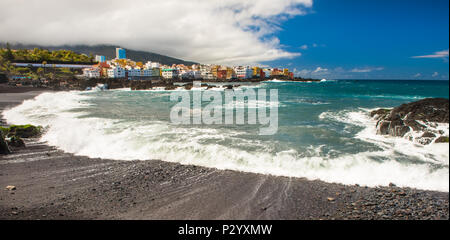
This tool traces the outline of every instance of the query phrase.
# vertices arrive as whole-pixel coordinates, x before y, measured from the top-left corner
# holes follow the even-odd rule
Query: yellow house
[[[257,67],[253,67],[253,76],[260,77],[261,68]]]
[[[226,79],[231,79],[235,77],[234,74],[235,76],[234,72],[234,69],[230,67],[227,67],[227,74]]]
[[[144,66],[145,65],[141,62],[136,62],[136,66],[137,66],[142,69]]]
[[[215,65],[211,67],[211,72],[214,77],[217,78],[217,74],[219,66]]]

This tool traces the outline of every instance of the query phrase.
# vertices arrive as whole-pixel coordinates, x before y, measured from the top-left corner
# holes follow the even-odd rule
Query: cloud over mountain
[[[164,0],[135,0],[131,1],[105,0],[92,1],[84,0],[71,1],[65,0],[0,0],[0,41],[4,41],[48,45],[75,44],[112,44],[134,49],[152,51],[180,58],[207,63],[252,63],[299,56],[299,53],[283,50],[279,40],[273,34],[280,30],[281,23],[291,17],[305,14],[312,5],[312,0],[280,0],[275,3],[270,0]]]

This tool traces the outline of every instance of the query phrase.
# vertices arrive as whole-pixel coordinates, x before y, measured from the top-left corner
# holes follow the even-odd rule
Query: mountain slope
[[[115,58],[116,46],[108,45],[95,45],[91,46],[85,45],[72,45],[50,46],[44,46],[32,44],[24,45],[26,44],[10,44],[12,49],[25,49],[42,48],[50,50],[59,50],[64,49],[71,50],[78,53],[83,53],[87,55],[91,54],[96,55],[104,55],[108,59]],[[126,49],[127,58],[137,61],[145,62],[148,61],[158,62],[162,64],[170,65],[175,64],[182,64],[189,65],[196,64],[195,62],[187,61],[163,55],[150,52],[132,50]],[[5,47],[7,43],[0,43],[0,47]]]

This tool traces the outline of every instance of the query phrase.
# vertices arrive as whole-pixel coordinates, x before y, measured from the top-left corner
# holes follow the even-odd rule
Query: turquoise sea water
[[[261,125],[222,125],[176,125],[171,123],[169,116],[171,107],[177,103],[170,101],[170,91],[131,91],[126,89],[105,91],[46,93],[11,110],[4,112],[4,116],[12,123],[31,123],[48,126],[43,140],[66,151],[81,155],[122,160],[150,160],[155,159],[225,169],[295,177],[302,177],[346,184],[358,184],[370,186],[386,185],[392,182],[404,186],[444,191],[448,191],[449,169],[448,144],[434,144],[425,146],[403,139],[376,135],[374,120],[369,117],[370,110],[377,108],[388,108],[430,97],[449,98],[449,81],[394,81],[340,80],[305,83],[291,82],[268,82],[239,87],[242,89],[278,89],[278,130],[276,134],[267,136],[257,135]],[[441,126],[448,135],[448,124]]]

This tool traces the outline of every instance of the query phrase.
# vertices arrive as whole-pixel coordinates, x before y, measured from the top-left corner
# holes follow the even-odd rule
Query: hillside
[[[26,49],[41,48],[51,50],[71,50],[78,53],[83,53],[87,55],[91,54],[96,55],[104,55],[108,59],[114,58],[116,46],[108,45],[95,45],[91,46],[85,45],[73,45],[51,46],[44,46],[32,44],[24,45],[26,44],[10,44],[12,49]],[[195,64],[195,62],[187,61],[166,56],[150,52],[131,50],[126,48],[127,54],[127,58],[131,59],[135,61],[143,61],[141,62],[150,61],[159,62],[159,63],[168,65],[177,64],[181,64],[190,65]],[[0,47],[5,47],[7,43],[0,43]]]

